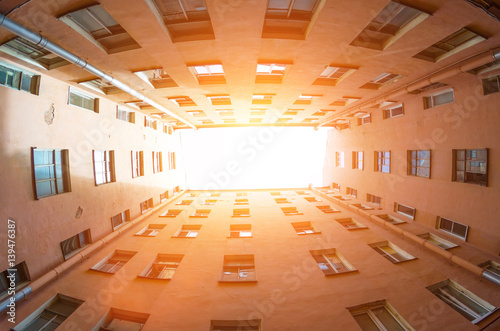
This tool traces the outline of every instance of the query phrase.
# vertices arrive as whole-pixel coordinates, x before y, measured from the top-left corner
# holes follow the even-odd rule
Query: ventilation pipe
[[[147,103],[157,109],[182,122],[196,130],[196,128],[193,124],[177,115],[163,106],[130,87],[124,83],[105,73],[81,58],[43,37],[39,34],[8,18],[4,15],[0,13],[0,26],[8,30],[13,33],[26,39],[45,49],[86,70],[94,75],[115,86],[125,92]]]
[[[316,129],[333,122],[337,118],[345,114],[355,111],[370,108],[387,101],[390,101],[397,97],[411,92],[428,85],[452,77],[496,60],[500,60],[500,49],[496,49],[483,53],[478,57],[458,62],[453,65],[458,64],[458,67],[449,68],[435,72],[424,78],[408,85],[402,88],[400,88],[388,93],[381,97],[372,100],[355,107],[348,109],[337,114],[332,118],[325,120],[325,122],[319,124],[314,128]]]
[[[414,234],[404,230],[397,226],[373,214],[367,212],[348,203],[343,203],[331,197],[316,189],[312,189],[315,193],[332,202],[354,210],[365,216],[371,220],[383,225],[385,228],[397,233],[403,237],[411,240],[442,256],[461,267],[472,272],[497,285],[500,286],[500,276],[486,269],[484,269],[450,252],[434,245],[422,238]]]

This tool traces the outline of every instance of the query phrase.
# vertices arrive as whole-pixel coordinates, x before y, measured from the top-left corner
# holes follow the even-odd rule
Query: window
[[[156,130],[158,125],[157,126],[157,121],[152,119],[147,116],[145,116],[144,119],[144,127],[149,128]]]
[[[305,39],[309,26],[313,17],[313,13],[318,9],[320,1],[318,0],[301,0],[297,1],[289,0],[282,1],[278,0],[269,0],[266,12],[262,35],[262,38],[295,39]]]
[[[371,123],[371,114],[367,114],[369,115],[365,115],[359,118],[358,119],[358,126],[359,126],[365,125]]]
[[[207,199],[201,204],[206,205],[215,205],[215,203],[219,200],[215,199]]]
[[[196,65],[188,66],[197,79],[200,85],[215,84],[225,84],[226,81],[223,68],[221,64],[209,64],[205,65]]]
[[[173,277],[175,272],[183,259],[184,255],[176,254],[158,254],[154,261],[138,276],[140,277],[154,279],[158,279],[169,280]]]
[[[239,209],[233,209],[233,213],[232,217],[250,217],[250,210],[247,208],[241,208]]]
[[[184,210],[180,209],[168,209],[168,210],[160,215],[160,217],[176,217]]]
[[[204,40],[215,39],[209,13],[204,0],[175,0],[171,1],[159,0],[147,0],[148,4],[157,17],[160,23],[165,26],[173,42]]]
[[[452,181],[475,184],[483,186],[487,186],[488,178],[487,170],[488,171],[487,163],[488,159],[488,149],[455,149],[452,151],[453,155],[453,174]]]
[[[441,92],[423,97],[424,107],[424,109],[427,109],[454,102],[454,91],[452,90],[448,90]]]
[[[490,261],[492,260],[479,264],[478,266],[494,274],[498,277],[500,277],[500,264],[494,261]]]
[[[310,252],[313,257],[318,265],[320,269],[326,276],[333,275],[355,271],[357,270],[335,249],[326,249],[324,250],[311,250]]]
[[[129,261],[137,252],[131,251],[119,250],[115,250],[114,252],[98,263],[90,269],[93,270],[102,272],[107,273],[115,273]]]
[[[310,95],[300,94],[298,98],[294,103],[295,104],[306,105],[310,105],[314,99],[321,97],[323,95]]]
[[[176,203],[176,205],[189,205],[195,200],[181,200],[180,202]]]
[[[368,228],[357,221],[352,219],[353,218],[343,218],[341,219],[336,219],[337,222],[343,226],[348,230],[353,230],[366,229]]]
[[[139,48],[140,46],[110,14],[100,5],[94,5],[89,7],[63,15],[59,19],[68,25],[90,41],[106,53],[111,54]]]
[[[202,226],[200,225],[196,225],[186,224],[181,226],[181,229],[172,237],[181,238],[196,238]]]
[[[349,205],[357,208],[361,210],[373,210],[374,208],[370,206],[364,204],[358,203],[353,203]]]
[[[61,242],[61,248],[65,261],[83,249],[87,246],[91,244],[91,239],[90,228],[84,231]]]
[[[286,216],[303,215],[303,213],[300,213],[298,212],[296,207],[283,207],[282,210],[285,215]]]
[[[406,223],[406,222],[399,219],[390,215],[386,214],[382,214],[380,215],[375,215],[378,217],[382,219],[395,225],[399,224]]]
[[[176,153],[174,152],[168,152],[169,170],[175,170],[176,168]]]
[[[104,151],[94,150],[93,153],[94,173],[95,181],[95,185],[99,185],[107,183],[115,182],[116,180],[115,176],[114,151]]]
[[[126,222],[130,221],[130,211],[128,208],[127,210],[120,213],[116,215],[111,218],[111,222],[113,229],[114,230],[115,230]]]
[[[261,330],[261,320],[254,319],[256,320],[211,320],[211,326],[210,331],[257,331]]]
[[[352,169],[356,169],[363,170],[364,168],[363,156],[363,152],[357,152],[353,151],[352,154]]]
[[[52,298],[36,310],[24,320],[11,330],[23,331],[48,330],[54,330],[60,326],[78,307],[84,303],[84,301],[67,296],[58,293]]]
[[[414,56],[416,58],[433,62],[439,62],[439,61],[457,53],[478,43],[486,39],[485,38],[466,28],[463,28],[448,36],[422,51]]]
[[[343,96],[342,98],[338,99],[330,104],[330,106],[339,106],[343,107],[356,101],[361,99],[361,97],[347,96]]]
[[[169,197],[169,192],[168,190],[162,193],[160,193],[160,203],[165,202]]]
[[[0,62],[0,85],[10,87],[18,90],[27,92],[35,95],[39,95],[40,76],[29,73],[26,71],[13,66],[4,62]]]
[[[8,296],[8,292],[10,287],[11,278],[6,278],[10,275],[14,274],[15,276],[13,280],[15,284],[16,291],[25,285],[31,280],[27,266],[24,261],[15,266],[14,268],[5,270],[0,274],[0,298],[4,298]]]
[[[196,209],[196,211],[191,215],[189,216],[192,218],[207,218],[209,215],[211,211],[211,209]]]
[[[110,83],[105,81],[101,78],[95,78],[95,79],[83,81],[78,82],[79,85],[82,85],[99,93],[106,95],[118,93],[119,93],[123,91],[119,88]]]
[[[252,99],[252,104],[271,104],[272,102],[272,96],[273,98],[274,94],[253,94]]]
[[[220,197],[221,195],[221,193],[210,193],[210,197]]]
[[[277,204],[286,203],[290,203],[292,202],[287,199],[289,198],[276,198],[274,199]]]
[[[386,109],[383,110],[383,119],[386,119],[400,116],[404,115],[404,111],[403,104],[399,104],[399,105]]]
[[[394,211],[406,216],[412,219],[412,221],[415,217],[415,212],[416,212],[415,208],[414,208],[397,203],[394,203]]]
[[[140,203],[141,214],[143,214],[153,208],[153,198],[151,198],[149,199],[144,201]]]
[[[142,330],[143,327],[150,315],[148,314],[141,313],[114,308],[111,308],[109,311],[99,323],[93,330],[105,331],[116,330],[138,331]]]
[[[164,224],[150,224],[144,228],[134,235],[138,236],[153,237],[157,235],[160,231],[162,229],[167,225]]]
[[[336,213],[341,211],[334,209],[332,209],[331,206],[327,205],[321,205],[319,206],[315,206],[319,209],[324,213]]]
[[[69,167],[69,153],[67,149],[62,150],[44,149],[33,147],[32,150],[32,163],[35,199],[56,195],[71,191]]]
[[[281,84],[285,72],[289,64],[265,63],[257,63],[257,71],[255,83]]]
[[[371,194],[367,194],[367,202],[369,202],[379,206],[381,203],[381,197],[376,196]]]
[[[306,221],[308,222],[295,222],[291,223],[293,227],[298,235],[318,234],[322,232],[318,231],[310,221]]]
[[[210,101],[213,106],[227,105],[231,105],[231,101],[229,95],[207,95],[207,97]]]
[[[281,195],[281,192],[271,192],[269,193],[273,196],[277,196]]]
[[[235,203],[233,204],[238,205],[247,205],[249,204],[248,199],[241,198],[243,199],[235,199]]]
[[[392,1],[366,26],[366,28],[349,45],[379,50],[383,50],[393,43],[428,17],[429,15],[423,12],[408,6]]]
[[[426,234],[417,235],[420,237],[424,239],[434,245],[444,249],[446,250],[459,246],[447,240],[446,240],[431,233],[424,233]]]
[[[349,188],[351,187],[346,187],[346,194],[349,196],[356,198],[357,196],[357,189]]]
[[[368,245],[371,247],[377,252],[392,263],[397,263],[412,260],[416,258],[414,257],[395,245],[387,241],[385,241]]]
[[[390,173],[390,168],[391,152],[389,151],[375,151],[375,161],[376,159],[375,167],[375,171],[380,172],[386,173]]]
[[[387,331],[385,330],[397,331],[414,330],[397,312],[387,301],[383,300],[379,301],[373,302],[353,307],[347,308],[362,330],[376,330]]]
[[[174,96],[172,97],[168,97],[168,99],[178,106],[181,107],[197,106],[196,104],[190,97],[186,96]]]
[[[484,79],[482,79],[483,91],[484,95],[494,94],[492,93],[500,92],[500,75],[495,75],[497,76],[488,77]]]
[[[357,68],[347,67],[330,66],[326,66],[326,67],[316,80],[313,83],[313,85],[320,85],[335,86],[348,76],[357,70]]]
[[[407,150],[408,169],[407,174],[413,176],[423,177],[426,178],[430,178],[431,150]]]
[[[340,184],[332,182],[332,186],[331,184],[332,190],[334,190],[340,192],[341,188]]]
[[[230,225],[230,234],[229,232],[228,238],[247,238],[252,237],[251,224],[234,224]]]
[[[155,89],[172,87],[176,87],[178,86],[173,79],[169,76],[165,70],[161,68],[133,72],[137,76],[150,86]]]
[[[437,224],[437,228],[441,230],[457,237],[465,241],[467,240],[467,237],[469,226],[438,216],[436,226]]]
[[[343,168],[344,166],[344,152],[342,151],[338,152],[336,152],[336,167],[340,167]]]
[[[69,89],[69,95],[68,104],[92,111],[98,113],[99,111],[99,99],[87,95],[71,87]]]
[[[0,50],[10,55],[29,63],[47,70],[58,68],[62,66],[70,64],[71,63],[61,57],[56,55],[42,47],[22,37],[16,37],[0,45]]]
[[[118,105],[116,113],[116,118],[130,123],[135,123],[135,112],[129,111],[119,107]]]
[[[255,266],[254,259],[254,255],[225,255],[224,257],[223,268],[219,282],[256,282]]]
[[[322,202],[322,200],[317,200],[316,197],[304,197],[305,200],[311,203],[318,202]]]
[[[403,77],[402,75],[391,73],[383,73],[373,79],[369,82],[361,86],[360,88],[367,89],[377,90],[391,83],[397,82],[399,79]]]
[[[131,153],[132,167],[132,178],[143,176],[144,176],[144,165],[143,152],[141,151],[132,151]]]
[[[163,172],[163,164],[162,160],[163,160],[162,156],[162,152],[152,152],[153,168],[153,173]]]
[[[452,280],[449,279],[442,282],[432,285],[426,288],[448,305],[474,324],[478,323],[497,309],[497,308],[487,302]]]

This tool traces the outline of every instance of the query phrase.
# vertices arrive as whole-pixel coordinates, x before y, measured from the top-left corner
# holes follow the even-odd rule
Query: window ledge
[[[257,282],[257,280],[253,280],[237,281],[219,280],[218,282],[222,284],[256,284]]]
[[[325,277],[330,277],[334,276],[333,277],[341,275],[345,275],[350,274],[359,273],[359,270],[355,269],[353,270],[351,270],[343,272],[338,273],[324,274]]]
[[[137,278],[143,279],[146,280],[150,280],[157,281],[155,280],[164,281],[169,281],[173,278],[162,278],[150,277],[138,275]]]

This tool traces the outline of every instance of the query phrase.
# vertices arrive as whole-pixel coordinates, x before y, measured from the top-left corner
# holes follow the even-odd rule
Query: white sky
[[[270,126],[264,127],[213,128],[195,130],[180,130],[183,155],[183,161],[186,171],[187,186],[191,189],[205,189],[209,190],[224,189],[283,188],[306,187],[311,183],[315,186],[322,186],[322,176],[327,137],[327,129],[323,128],[317,131],[310,127],[295,127]]]

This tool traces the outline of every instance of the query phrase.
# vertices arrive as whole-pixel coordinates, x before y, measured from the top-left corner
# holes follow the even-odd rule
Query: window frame
[[[163,172],[163,161],[162,152],[160,151],[153,151],[152,154],[153,173],[154,174]]]
[[[71,86],[70,86],[68,90],[68,95],[67,104],[78,108],[87,110],[95,113],[99,113],[99,98],[93,97],[86,93],[82,92]],[[93,104],[93,109],[88,108],[83,105],[79,105],[71,102],[71,96],[72,94],[84,99],[90,100]]]
[[[257,283],[254,254],[243,254],[241,255],[224,255],[222,270],[220,276],[219,283]],[[235,280],[224,279],[227,277],[224,275],[230,275],[234,274],[234,269],[238,275],[238,278]],[[243,279],[248,277],[249,272],[253,274],[253,279]],[[246,273],[246,276],[242,276],[242,273]]]
[[[358,271],[353,265],[349,263],[345,257],[336,249],[332,248],[333,249],[311,250],[309,251],[312,257],[313,257],[319,268],[324,274],[324,276],[331,276],[356,272]],[[333,262],[331,257],[328,255],[334,255],[338,261],[338,262]],[[328,268],[324,269],[320,264],[324,265]],[[342,266],[341,267],[337,266],[339,262]],[[347,269],[343,271],[342,269]],[[322,258],[322,262],[320,262]]]
[[[391,151],[375,151],[374,154],[374,161],[375,159],[374,166],[374,171],[376,172],[387,173],[387,174],[391,173]],[[388,166],[389,167],[388,171],[384,171],[384,166]],[[390,154],[388,155],[390,156],[386,157],[386,153]],[[388,162],[388,164],[384,163]]]
[[[90,229],[87,229],[61,242],[60,245],[64,260],[67,260],[81,251],[92,244],[92,238]],[[78,247],[70,251],[65,253],[65,244],[73,240],[74,240],[78,241],[76,243]]]
[[[193,239],[197,238],[202,227],[202,225],[192,224],[183,224],[179,229],[172,237],[173,238],[189,239]],[[187,232],[187,236],[178,236],[183,232]],[[190,234],[195,234],[194,236]]]
[[[32,176],[34,197],[36,201],[44,198],[58,195],[71,192],[71,181],[69,159],[69,149],[48,149],[33,147],[31,149],[31,160]],[[37,184],[38,183],[47,181],[55,182],[55,193],[41,195],[38,191]],[[35,151],[44,152],[52,152],[52,163],[42,164],[35,164]],[[38,167],[49,167],[53,168],[54,177],[50,176],[49,178],[37,179],[35,168]],[[56,163],[57,158],[55,153],[60,153],[60,158],[61,162],[60,164],[62,175],[57,178],[58,172],[57,170],[59,163]],[[62,183],[62,188],[60,193],[59,191],[58,182],[59,177]]]
[[[144,155],[143,157],[144,152],[142,151],[131,151],[132,174],[132,178],[135,178],[144,176]]]
[[[31,282],[31,278],[26,262],[22,261],[13,267],[10,271],[15,270],[16,277],[15,278],[15,290],[16,292]],[[10,283],[12,282],[6,277],[9,276],[9,269],[5,269],[0,275],[0,281],[5,291],[0,293],[0,301],[9,296]]]
[[[455,96],[454,89],[452,88],[447,88],[447,89],[427,95],[423,96],[423,108],[425,109],[429,109],[448,104],[456,102],[455,101]],[[452,100],[447,102],[443,103],[436,104],[436,97],[442,96],[451,93],[452,96]]]
[[[386,119],[398,117],[403,116],[405,115],[404,108],[404,104],[402,103],[399,104],[385,109],[383,109],[383,117],[384,121]],[[396,111],[397,110],[399,110],[401,107],[401,112],[399,115],[398,113],[394,114]]]
[[[407,174],[408,176],[424,178],[431,179],[432,155],[432,150],[428,150],[407,150]],[[428,169],[429,173],[429,176],[425,176],[419,175],[419,169]],[[420,152],[428,152],[428,158],[420,158],[419,155]],[[422,162],[428,161],[429,165],[428,167],[423,166],[418,164]],[[415,161],[415,166],[413,165],[413,161]],[[415,168],[415,174],[412,173]],[[416,154],[414,159],[413,154]]]
[[[363,170],[364,170],[364,152],[362,151],[353,151],[352,154],[352,169]]]
[[[156,258],[136,277],[142,278],[158,280],[167,281],[171,280],[173,277],[184,257],[184,255],[180,254],[157,254]],[[162,269],[157,277],[150,277],[154,267],[163,267]],[[166,277],[159,277],[166,271],[167,271]]]
[[[291,224],[297,235],[312,235],[321,234],[321,230],[320,232],[311,221],[303,221],[301,222],[291,222]]]
[[[95,186],[98,186],[111,183],[116,182],[115,163],[115,158],[113,150],[93,150],[92,155],[93,166],[94,174],[94,182]],[[98,173],[96,169],[96,152],[102,152],[103,157],[103,161],[101,161],[104,165],[106,181],[97,183]],[[108,168],[109,163],[109,171],[105,170]],[[100,175],[104,172],[99,172]]]
[[[5,76],[8,77],[7,72],[12,72],[12,81],[10,85],[8,82],[0,83],[0,86],[2,86],[29,93],[35,95],[39,95],[39,90],[40,86],[41,76],[32,73],[26,70],[10,64],[0,60],[0,70],[5,72]],[[23,87],[23,79],[29,78],[30,86],[28,90]]]
[[[411,261],[417,259],[415,257],[389,241],[380,242],[369,244],[369,246],[383,257],[391,262],[391,263],[396,264],[404,262]],[[394,251],[394,253],[388,252],[384,247]],[[395,253],[399,256],[394,256]]]
[[[134,257],[138,253],[135,251],[131,251],[121,250],[115,249],[112,253],[108,255],[93,266],[89,270],[110,274],[114,274],[120,270],[128,261]],[[102,270],[102,268],[111,263],[109,262],[111,261],[115,263],[107,270]],[[124,259],[124,258],[128,257],[128,259]],[[119,259],[120,256],[122,259]],[[115,261],[112,260],[117,260]]]
[[[335,157],[336,167],[343,168],[345,167],[345,156],[344,151],[336,151]]]
[[[140,206],[141,214],[143,214],[149,211],[154,208],[153,202],[153,198],[150,198],[140,203]]]
[[[355,320],[358,315],[366,314],[379,330],[386,331],[387,329],[383,323],[377,318],[375,313],[372,312],[372,310],[378,308],[383,307],[396,322],[406,331],[414,331],[414,328],[405,320],[402,317],[386,300],[377,301],[368,303],[353,307],[349,307],[347,308]],[[357,321],[355,322],[359,325]]]
[[[251,224],[230,224],[230,230],[227,238],[251,238],[253,237],[252,228]],[[242,235],[243,232],[247,233],[247,235]],[[236,233],[239,235],[232,235],[233,233],[236,234]]]
[[[114,232],[116,230],[125,224],[130,221],[130,209],[128,209],[118,214],[111,217],[111,225]],[[119,224],[115,226],[113,220],[113,219],[117,217],[120,216],[120,224]]]
[[[154,237],[158,235],[161,230],[166,227],[166,224],[162,224],[152,223],[150,224],[149,224],[143,228],[138,232],[133,235],[135,236],[150,237]],[[147,230],[151,230],[150,232]]]
[[[462,240],[466,243],[468,235],[469,230],[469,226],[440,216],[437,216],[436,223],[436,229],[438,229],[443,232],[453,236]],[[465,234],[466,235],[462,236],[454,232],[453,231],[454,228],[456,224],[465,227]],[[443,220],[446,221],[451,222],[451,231],[449,231],[445,228],[441,227],[443,226]]]
[[[459,247],[459,245],[453,243],[432,233],[429,232],[421,234],[416,236],[420,237],[430,243],[445,250],[448,250],[457,247]]]
[[[483,149],[452,149],[452,182],[458,182],[478,185],[488,187],[488,171],[489,151],[488,147]],[[470,160],[472,160],[474,154],[476,154],[476,159],[479,151],[486,153],[485,160],[475,161],[469,161],[470,163],[475,162],[479,163],[484,162],[486,163],[485,167],[484,180],[480,181],[468,180],[467,175],[470,174],[474,174],[475,172],[465,170],[467,169],[468,156],[469,152],[471,156]],[[460,170],[456,170],[459,168],[458,163],[459,161],[463,161],[463,180],[459,180],[457,174]],[[457,153],[461,152],[462,150],[464,154],[464,160],[457,160]]]
[[[339,218],[335,219],[337,223],[338,223],[341,225],[346,229],[350,231],[360,230],[364,229],[368,229],[368,227],[360,223],[356,220],[352,218],[348,217],[349,218]],[[350,224],[354,224],[355,225],[354,227]]]
[[[415,220],[416,214],[416,208],[412,207],[402,204],[395,202],[394,203],[394,211],[411,219],[411,220]],[[406,213],[400,210],[399,206],[401,206],[407,208],[414,210],[413,211],[412,215]]]

